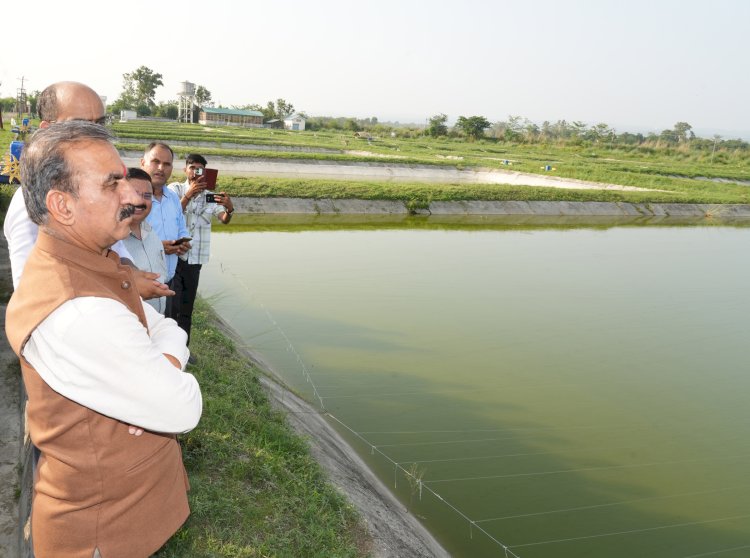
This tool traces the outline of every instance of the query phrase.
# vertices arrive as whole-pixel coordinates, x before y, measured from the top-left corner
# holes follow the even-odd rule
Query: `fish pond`
[[[750,557],[750,222],[502,218],[239,217],[230,227],[214,226],[211,262],[202,269],[201,292],[282,381],[328,414],[330,421],[377,474],[455,557],[633,558]]]

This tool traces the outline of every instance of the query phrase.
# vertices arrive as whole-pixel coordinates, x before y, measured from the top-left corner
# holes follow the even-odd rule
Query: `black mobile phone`
[[[193,239],[190,237],[183,237],[174,241],[174,245],[176,245],[183,244],[183,243],[191,241]]]
[[[206,202],[209,203],[216,203],[215,196],[215,194],[211,192],[207,192],[205,196]]]

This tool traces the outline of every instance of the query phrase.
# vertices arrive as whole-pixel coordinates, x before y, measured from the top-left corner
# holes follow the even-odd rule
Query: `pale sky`
[[[747,26],[750,19],[750,0],[382,0],[372,1],[342,0],[230,0],[161,2],[132,0],[126,2],[37,0],[14,15],[6,11],[5,45],[0,56],[0,96],[14,96],[23,75],[30,93],[58,80],[81,80],[112,101],[122,92],[122,75],[144,65],[163,75],[164,86],[157,90],[156,100],[176,99],[182,80],[207,87],[216,102],[227,106],[266,102],[280,96],[312,116],[376,117],[380,120],[423,123],[432,115],[445,112],[452,123],[459,116],[481,115],[494,122],[518,114],[540,124],[545,120],[604,122],[622,131],[670,129],[677,121],[688,121],[698,133],[750,138],[750,70]]]

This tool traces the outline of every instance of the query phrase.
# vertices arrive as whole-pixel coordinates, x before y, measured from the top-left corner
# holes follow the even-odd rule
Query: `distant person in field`
[[[140,198],[139,203],[136,207],[130,225],[130,233],[123,241],[131,255],[135,264],[139,269],[158,274],[159,280],[166,281],[167,269],[163,243],[146,220],[152,208],[153,188],[149,174],[139,168],[128,168],[126,177]],[[163,315],[166,308],[166,296],[145,300],[156,310]]]
[[[214,215],[222,224],[228,224],[231,220],[234,210],[232,200],[225,192],[215,193],[206,191],[207,183],[202,172],[208,163],[201,154],[191,154],[186,157],[185,168],[186,180],[182,183],[174,182],[168,186],[179,198],[184,212],[189,236],[192,238],[192,247],[184,254],[180,256],[172,285],[176,294],[173,300],[171,317],[187,332],[189,343],[194,302],[196,297],[202,265],[208,263],[210,255],[210,245],[212,222]],[[207,196],[213,196],[213,201]]]
[[[178,256],[185,254],[191,247],[190,241],[184,240],[189,237],[179,197],[165,186],[172,174],[174,153],[168,145],[162,142],[152,142],[147,148],[141,161],[141,168],[149,174],[153,189],[152,208],[146,220],[160,238],[164,247],[167,265],[167,283],[172,289],[173,279],[177,265]],[[167,299],[165,315],[170,318],[173,314],[171,308],[174,296]]]

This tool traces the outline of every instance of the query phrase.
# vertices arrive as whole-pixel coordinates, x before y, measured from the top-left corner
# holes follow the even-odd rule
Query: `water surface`
[[[288,384],[347,426],[336,425],[381,477],[455,556],[505,556],[538,557],[737,557],[750,555],[750,415],[747,410],[749,337],[750,227],[731,225],[684,225],[669,221],[611,226],[598,221],[579,226],[513,220],[365,222],[303,220],[302,224],[280,221],[215,228],[211,263],[203,268],[202,295],[215,296],[215,307]],[[412,483],[399,466],[423,481]]]

